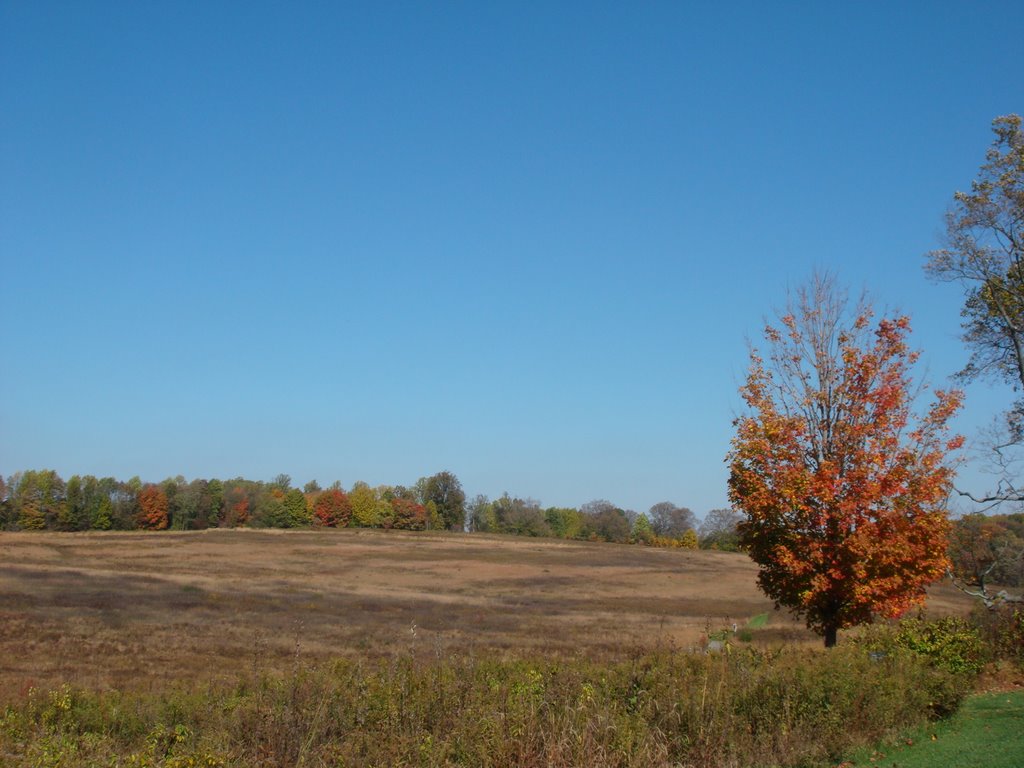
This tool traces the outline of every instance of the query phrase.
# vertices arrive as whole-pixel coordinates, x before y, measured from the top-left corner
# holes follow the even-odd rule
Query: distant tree
[[[111,494],[112,506],[112,528],[122,530],[132,529],[136,527],[139,510],[138,498],[144,486],[137,475],[124,482],[116,482]]]
[[[176,477],[166,479],[158,484],[166,496],[168,505],[168,528],[176,530],[185,530],[188,522],[181,508],[181,501],[178,496],[188,486],[184,477],[180,475]]]
[[[319,494],[313,506],[313,516],[316,523],[322,526],[333,527],[345,527],[351,518],[352,510],[348,496],[342,491],[338,489],[330,489]]]
[[[30,470],[13,476],[9,492],[12,509],[18,527],[24,530],[39,530],[58,527],[58,521],[66,518],[65,483],[54,470]]]
[[[66,481],[65,501],[57,517],[57,530],[70,531],[80,530],[80,522],[86,519],[84,494],[82,486],[82,477],[74,475]]]
[[[106,479],[106,487],[96,477],[89,475],[82,477],[74,475],[67,482],[64,514],[59,516],[60,526],[63,530],[85,530],[96,527],[94,522],[101,506],[106,501],[106,513],[109,528],[111,490],[116,483],[111,479]]]
[[[743,521],[743,514],[731,508],[719,508],[709,511],[700,525],[699,530],[700,547],[706,549],[714,549],[726,551],[737,551],[739,547],[739,540],[738,525]]]
[[[551,507],[545,510],[544,516],[552,535],[559,538],[568,539],[581,538],[583,527],[583,517],[579,510],[574,508],[565,508]]]
[[[207,529],[212,513],[212,499],[207,481],[202,479],[195,479],[189,483],[181,486],[172,502],[171,527],[178,530],[199,529]]]
[[[381,519],[377,493],[364,482],[359,481],[354,484],[349,494],[349,498],[352,509],[352,524],[363,527],[374,527],[380,525]]]
[[[698,537],[696,531],[692,529],[688,529],[679,540],[682,548],[696,550],[699,546]]]
[[[278,484],[274,483],[267,485],[260,483],[254,491],[253,513],[249,522],[255,527],[286,528],[291,527],[291,520],[285,505],[285,492]]]
[[[425,506],[403,496],[397,496],[391,499],[392,514],[387,521],[388,527],[405,530],[425,530],[427,523],[427,518]]]
[[[95,530],[109,530],[113,524],[113,508],[112,503],[109,498],[101,500],[98,505],[92,518],[90,527]]]
[[[304,493],[296,488],[291,488],[286,492],[283,502],[286,520],[285,527],[295,528],[307,526],[312,522],[312,518],[311,513],[307,505],[306,497]]]
[[[580,510],[584,520],[583,532],[588,538],[613,542],[626,543],[630,538],[631,526],[624,510],[618,508],[606,500],[594,500],[581,506]]]
[[[469,530],[473,532],[497,532],[499,527],[493,505],[486,495],[478,494],[469,502],[468,507]]]
[[[539,504],[535,499],[512,497],[506,492],[492,503],[492,507],[498,531],[517,535],[541,537],[550,535],[550,530]]]
[[[287,492],[291,487],[291,478],[289,474],[280,473],[271,481],[271,485],[277,488],[283,492]]]
[[[303,488],[303,492],[308,495],[316,493],[322,490],[318,482],[314,479],[305,484]]]
[[[636,543],[647,544],[652,540],[655,534],[650,521],[645,514],[639,514],[636,518],[633,524],[631,535],[631,540]]]
[[[168,527],[168,500],[166,494],[162,488],[154,484],[147,484],[140,492],[138,498],[139,511],[137,521],[138,527],[151,530],[161,530]]]
[[[685,507],[680,507],[667,500],[656,504],[651,507],[648,514],[652,529],[657,536],[680,538],[688,531],[697,527],[697,521],[693,512]]]
[[[7,530],[8,528],[13,527],[14,521],[11,514],[10,494],[9,487],[2,474],[0,474],[0,530]]]
[[[208,516],[206,520],[207,525],[203,527],[216,527],[220,525],[224,515],[224,490],[223,483],[217,479],[212,479],[206,484],[210,499]]]
[[[241,478],[229,482],[224,492],[224,513],[222,521],[223,526],[232,528],[247,525],[252,512],[252,502],[248,487],[249,483]]]
[[[960,445],[960,439],[947,437],[946,424],[959,407],[959,393],[936,393],[936,403],[920,418],[912,411],[912,367],[917,356],[907,348],[908,321],[905,317],[882,318],[872,330],[872,311],[864,302],[851,314],[844,295],[829,277],[816,276],[780,318],[780,327],[767,326],[768,362],[752,349],[750,373],[741,391],[749,412],[738,419],[729,459],[729,498],[745,517],[739,527],[740,543],[759,566],[758,586],[773,600],[803,616],[809,627],[823,635],[826,647],[834,646],[839,629],[871,621],[874,616],[896,617],[924,600],[926,585],[945,575],[948,520],[945,506],[953,471],[945,456]]]
[[[424,480],[423,487],[423,504],[433,502],[445,529],[463,531],[466,523],[465,494],[460,483],[455,475],[447,471],[442,471]]]

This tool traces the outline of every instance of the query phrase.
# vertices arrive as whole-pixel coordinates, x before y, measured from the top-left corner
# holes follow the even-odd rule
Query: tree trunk
[[[837,641],[837,627],[833,625],[824,627],[824,643],[826,648],[830,648],[835,646]]]

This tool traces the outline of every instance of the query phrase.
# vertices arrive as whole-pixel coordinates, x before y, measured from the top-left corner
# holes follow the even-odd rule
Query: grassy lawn
[[[958,714],[949,720],[912,733],[893,745],[884,745],[854,753],[848,762],[841,764],[846,768],[869,766],[880,768],[1020,768],[1024,763],[1024,690],[1010,693],[997,693],[974,696],[967,700]]]

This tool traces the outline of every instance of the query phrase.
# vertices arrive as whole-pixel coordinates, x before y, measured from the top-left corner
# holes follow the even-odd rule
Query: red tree
[[[760,566],[758,584],[770,598],[804,616],[808,626],[824,636],[826,646],[835,645],[838,629],[872,621],[874,614],[894,618],[924,600],[924,587],[945,574],[948,522],[945,505],[953,473],[945,454],[961,445],[960,437],[948,438],[945,425],[961,404],[959,392],[936,392],[937,400],[920,419],[913,414],[911,369],[918,356],[905,344],[910,325],[905,317],[883,319],[871,330],[871,310],[863,303],[850,319],[845,299],[829,278],[816,277],[809,288],[799,291],[797,306],[781,317],[781,328],[769,326],[764,333],[771,351],[767,363],[753,349],[747,382],[741,391],[750,413],[736,420],[736,434],[730,454],[729,498],[746,516],[739,526],[740,544]]]
[[[427,521],[426,507],[416,502],[405,498],[395,496],[391,501],[392,518],[385,527],[392,527],[397,529],[414,530],[425,530]]]
[[[313,514],[316,521],[319,525],[331,527],[345,527],[351,518],[352,510],[347,494],[338,489],[330,489],[319,494],[313,506]]]
[[[160,487],[149,483],[139,492],[138,499],[139,511],[137,517],[137,523],[140,528],[155,530],[161,530],[168,527],[168,500],[166,495]]]

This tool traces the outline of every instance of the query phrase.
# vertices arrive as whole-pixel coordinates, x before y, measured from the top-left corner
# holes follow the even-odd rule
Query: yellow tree
[[[906,317],[883,318],[874,324],[871,308],[863,302],[851,311],[845,296],[829,276],[816,276],[797,295],[777,324],[766,327],[767,357],[752,349],[749,375],[741,391],[749,412],[737,420],[730,457],[729,499],[745,516],[738,528],[741,545],[759,565],[758,586],[779,605],[792,609],[823,637],[827,648],[835,645],[838,630],[871,621],[874,616],[896,617],[923,600],[925,586],[945,575],[949,523],[945,506],[953,473],[946,454],[960,446],[961,438],[948,436],[946,424],[960,406],[961,393],[936,391],[934,404],[920,418],[912,411],[914,388],[911,372],[918,356],[905,343],[911,328]]]

